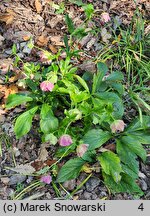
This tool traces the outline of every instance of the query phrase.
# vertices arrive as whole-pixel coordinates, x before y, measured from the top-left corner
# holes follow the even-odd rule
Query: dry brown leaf
[[[29,164],[23,164],[25,165],[22,164],[20,165],[18,165],[14,168],[8,168],[11,170],[24,175],[29,175],[35,172],[35,169],[33,168],[34,167]]]
[[[42,5],[40,1],[41,0],[35,0],[35,6],[37,13],[40,13],[42,10]]]
[[[50,44],[49,43],[48,47],[52,53],[56,54],[57,52],[57,51],[56,47]]]
[[[0,15],[0,20],[1,22],[5,22],[7,24],[5,25],[12,24],[13,23],[14,17],[12,14],[3,14],[5,15]]]
[[[28,35],[24,35],[23,38],[24,41],[28,41],[30,38],[30,36]]]
[[[50,38],[51,42],[52,42],[57,46],[64,46],[64,42],[61,41],[62,37],[61,39],[61,35],[56,35],[58,36],[53,36]]]
[[[9,86],[0,85],[0,92],[2,95],[3,97],[4,95],[4,99],[8,99],[6,98],[11,94],[13,94],[18,93],[18,89],[16,85],[13,84]]]
[[[45,145],[42,145],[40,149],[40,152],[38,158],[39,161],[43,161],[43,162],[47,159],[48,153],[48,152],[45,147]]]
[[[18,93],[18,89],[16,85],[13,84],[11,85],[7,88],[6,89],[4,98],[6,99],[10,94],[13,94]]]
[[[43,47],[41,46],[46,46],[48,44],[49,38],[43,35],[42,35],[38,37],[37,45]]]

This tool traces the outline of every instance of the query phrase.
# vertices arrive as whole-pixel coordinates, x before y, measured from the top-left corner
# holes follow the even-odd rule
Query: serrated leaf
[[[138,177],[138,172],[134,172],[130,167],[130,164],[126,165],[125,164],[121,164],[122,166],[123,171],[128,175],[134,179],[137,179]]]
[[[88,150],[93,150],[97,148],[98,148],[105,143],[111,138],[111,134],[107,131],[104,131],[100,129],[93,129],[89,131],[84,135],[83,140],[84,143],[89,144]]]
[[[106,81],[122,81],[124,78],[123,73],[122,73],[118,71],[114,71],[116,72],[112,72],[106,79]]]
[[[122,170],[119,157],[114,153],[110,151],[106,151],[108,152],[103,152],[99,157],[98,155],[98,159],[100,162],[101,167],[102,165],[103,172],[104,172],[108,175],[112,176],[115,182],[119,182],[121,180],[121,176],[120,173],[124,170]]]
[[[94,12],[94,8],[92,4],[87,4],[83,5],[83,8],[86,15],[87,19],[90,19],[92,16]]]
[[[134,139],[137,140],[143,144],[150,144],[150,131],[146,130],[147,131],[140,130],[142,131],[136,131],[134,133],[134,131],[126,134],[128,135]]]
[[[128,146],[129,150],[130,148],[130,152],[133,152],[138,156],[144,161],[146,160],[146,152],[142,145],[141,144],[138,140],[139,139],[134,139],[134,138],[128,135],[129,136],[124,136],[121,138],[121,142],[125,145]]]
[[[119,140],[117,140],[117,144],[116,147],[117,153],[121,160],[124,164],[128,165],[130,161],[130,168],[136,173],[138,173],[138,161],[135,159],[137,158],[136,154],[132,151],[131,150],[128,145],[127,145],[123,143]]]
[[[142,130],[150,129],[150,116],[146,116],[144,115],[142,116],[143,120],[143,124],[141,124],[141,122],[139,118],[137,118],[127,127],[126,132],[130,133],[130,132]]]
[[[109,85],[121,95],[123,95],[124,91],[124,88],[122,84],[120,83],[112,83]]]
[[[77,177],[78,177],[79,174],[83,166],[83,165],[87,162],[79,158],[74,158],[76,159],[72,159],[66,162],[60,170],[57,177],[57,182],[64,182],[68,180],[75,179]]]
[[[30,97],[25,95],[15,94],[10,94],[7,99],[6,106],[7,109],[17,106],[23,103],[28,102],[34,100]]]
[[[17,165],[17,166],[13,168],[8,168],[11,170],[15,172],[19,173],[23,175],[30,175],[35,172],[35,169],[29,164],[20,164],[22,165]]]
[[[111,176],[106,174],[103,172],[104,181],[107,186],[109,187],[112,192],[117,193],[124,193],[135,194],[139,196],[142,196],[144,194],[138,185],[136,184],[135,179],[134,179],[128,175],[123,173],[122,174],[121,181],[118,183],[115,182]]]
[[[113,115],[115,119],[121,119],[123,115],[124,111],[124,108],[123,103],[120,97],[116,94],[112,92],[99,92],[101,93],[96,93],[95,96],[102,100],[107,102],[112,103],[114,108]]]
[[[86,151],[82,157],[83,160],[90,162],[94,162],[96,158],[96,151],[94,150],[90,151]]]
[[[69,33],[72,34],[74,32],[75,28],[72,20],[68,15],[68,13],[65,17],[65,21],[67,25]]]
[[[18,138],[19,138],[24,135],[28,133],[30,131],[32,124],[32,120],[34,116],[34,115],[38,109],[38,106],[35,107],[25,112],[18,117],[15,123],[14,131],[17,137]]]

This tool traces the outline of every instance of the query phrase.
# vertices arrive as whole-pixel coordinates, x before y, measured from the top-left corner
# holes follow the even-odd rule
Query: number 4
[[[143,203],[141,203],[138,208],[139,210],[143,211],[144,210]]]

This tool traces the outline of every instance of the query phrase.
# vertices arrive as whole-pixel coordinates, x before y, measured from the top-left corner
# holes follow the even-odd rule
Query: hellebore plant
[[[122,73],[118,71],[114,71],[108,75],[109,71],[107,65],[101,62],[97,63],[97,72],[94,74],[90,73],[90,79],[86,72],[82,77],[76,74],[77,68],[72,66],[68,57],[64,60],[58,61],[58,56],[53,56],[51,65],[47,68],[42,68],[32,65],[26,67],[27,75],[34,74],[33,80],[26,77],[25,82],[30,92],[25,94],[13,94],[8,97],[6,108],[10,109],[21,104],[26,104],[27,110],[16,119],[14,130],[18,139],[29,132],[32,126],[32,121],[37,113],[39,116],[39,131],[41,132],[42,142],[48,142],[53,145],[58,145],[55,155],[58,160],[62,160],[65,156],[72,157],[72,153],[76,157],[69,160],[59,170],[56,181],[59,182],[64,182],[73,178],[77,178],[85,165],[94,163],[98,161],[101,167],[103,179],[106,185],[114,192],[128,192],[141,196],[143,193],[137,184],[139,165],[137,159],[138,157],[145,161],[146,157],[146,152],[141,144],[149,144],[150,138],[148,131],[149,129],[150,116],[143,116],[143,126],[137,118],[130,124],[125,125],[123,120],[124,106],[122,99],[124,92],[122,82],[124,78]],[[41,181],[49,184],[52,178],[48,175],[41,177]],[[107,145],[114,143],[114,150],[108,150]],[[105,21],[109,21],[109,17],[105,17]],[[105,151],[101,151],[102,147]],[[49,168],[51,170],[53,166]]]

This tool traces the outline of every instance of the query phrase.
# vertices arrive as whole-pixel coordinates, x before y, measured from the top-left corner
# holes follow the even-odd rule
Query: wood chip
[[[35,6],[37,13],[40,13],[42,10],[42,5],[40,1],[41,0],[35,0]]]

